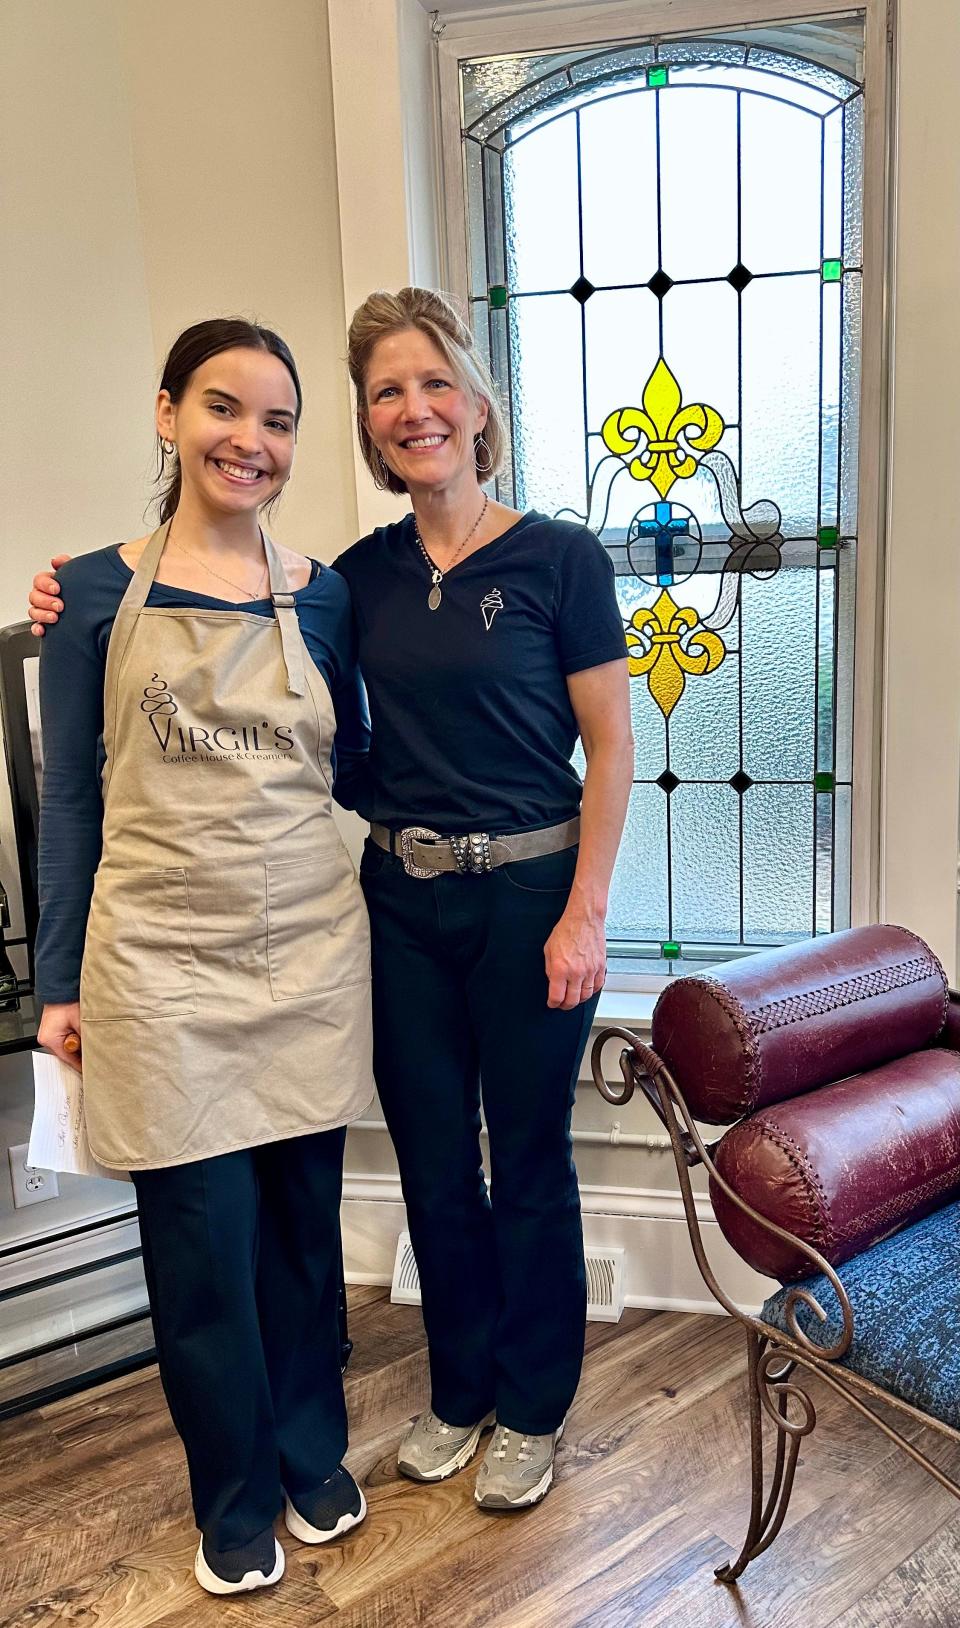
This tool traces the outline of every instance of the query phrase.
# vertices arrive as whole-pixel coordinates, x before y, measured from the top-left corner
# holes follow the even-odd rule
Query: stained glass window
[[[461,63],[461,98],[471,320],[510,409],[513,462],[498,491],[504,502],[588,522],[611,551],[628,645],[635,746],[634,784],[607,917],[610,956],[640,969],[667,973],[849,925],[863,160],[862,20],[791,25],[791,51],[777,49],[760,33]]]

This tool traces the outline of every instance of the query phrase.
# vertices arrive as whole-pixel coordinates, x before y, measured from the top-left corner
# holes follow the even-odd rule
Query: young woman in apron
[[[302,398],[292,356],[276,335],[245,323],[215,321],[188,330],[172,348],[158,396],[158,433],[172,479],[159,529],[146,542],[78,558],[67,573],[71,612],[46,648],[40,675],[45,744],[37,976],[45,1003],[39,1041],[68,1061],[67,1035],[79,1033],[90,1146],[104,1166],[131,1171],[137,1193],[146,1277],[165,1394],[186,1451],[200,1541],[194,1568],[203,1588],[221,1595],[277,1582],[285,1565],[273,1524],[282,1505],[288,1529],[304,1542],[326,1542],[362,1519],[366,1503],[341,1461],[347,1442],[337,1323],[340,1194],[345,1128],[372,1097],[368,921],[354,871],[331,814],[334,733],[348,769],[361,774],[366,720],[351,647],[346,589],[337,575],[273,545],[259,528],[259,513],[289,478]],[[96,765],[102,727],[102,853],[89,789]]]
[[[430,1359],[431,1403],[400,1445],[399,1469],[422,1483],[441,1481],[470,1462],[487,1427],[496,1425],[477,1479],[476,1500],[483,1510],[518,1510],[540,1501],[552,1483],[555,1446],[578,1383],[583,1354],[586,1289],[578,1186],[569,1132],[577,1075],[605,971],[604,910],[634,768],[623,629],[609,556],[587,528],[506,508],[483,494],[505,453],[505,432],[494,386],[465,326],[442,296],[419,288],[372,295],[354,315],[348,348],[362,452],[377,484],[411,500],[413,513],[363,539],[334,562],[350,586],[373,729],[364,812],[373,820],[360,871],[371,920],[375,1069],[380,1099],[396,1150],[419,1275]],[[56,584],[43,573],[35,579],[30,612],[37,632],[56,617]],[[480,1135],[481,1097],[489,1136],[490,1196],[484,1180]],[[583,786],[570,761],[579,734],[588,764]]]

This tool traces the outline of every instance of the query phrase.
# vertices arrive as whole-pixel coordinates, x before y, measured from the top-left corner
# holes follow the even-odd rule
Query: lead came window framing
[[[631,694],[638,744],[631,814],[614,884],[608,928],[612,959],[660,974],[847,925],[850,920],[854,801],[853,708],[857,553],[858,394],[862,306],[864,133],[863,22],[847,13],[843,25],[848,61],[817,62],[750,36],[666,39],[505,59],[460,60],[459,86],[471,312],[477,337],[512,408],[515,458],[498,494],[520,506],[546,507],[553,481],[542,430],[552,423],[570,490],[549,511],[587,518],[613,556],[632,656]],[[672,124],[663,107],[705,95],[735,104],[736,220],[716,223],[713,259],[736,240],[728,269],[669,262],[660,185]],[[815,479],[800,502],[785,476],[802,461],[797,450],[751,453],[750,396],[744,417],[744,311],[767,309],[770,333],[784,332],[784,296],[803,286],[817,325],[816,357],[806,359],[807,393],[817,412]],[[654,102],[655,176],[636,166],[656,218],[656,258],[651,271],[636,252],[634,278],[598,275],[583,217],[590,214],[589,129],[614,100],[639,106],[642,97]],[[817,242],[802,259],[766,264],[756,229],[743,215],[743,141],[756,107],[774,101],[817,131]],[[710,296],[720,334],[726,299],[735,310],[736,390],[719,413],[705,391],[686,391],[684,376]],[[518,154],[534,139],[554,143],[557,167],[550,192],[559,217],[551,242],[523,249]],[[633,368],[631,388],[611,386],[602,423],[593,348],[617,326],[590,320],[612,296],[644,315],[640,337],[622,325]],[[553,417],[524,398],[536,370],[538,334],[527,310],[537,311],[543,345],[567,346],[567,378],[549,380]],[[620,489],[633,488],[633,522],[602,487],[612,460]],[[759,689],[779,695],[779,715],[765,717],[768,740],[757,745]],[[710,721],[720,699],[737,724],[725,737]],[[561,174],[563,147],[575,156],[577,187]],[[674,437],[657,412],[687,420]],[[872,470],[868,519],[873,530],[876,472]],[[872,594],[876,583],[876,550],[865,575]],[[569,421],[578,418],[576,475]],[[860,874],[856,915],[871,884]],[[535,267],[533,286],[523,284],[523,260]],[[805,665],[804,694],[798,703],[796,669]]]

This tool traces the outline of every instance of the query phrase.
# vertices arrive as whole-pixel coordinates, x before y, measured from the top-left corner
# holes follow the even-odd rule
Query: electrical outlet
[[[27,1165],[28,1143],[8,1148],[8,1152],[14,1207],[20,1208],[60,1196],[56,1172]]]

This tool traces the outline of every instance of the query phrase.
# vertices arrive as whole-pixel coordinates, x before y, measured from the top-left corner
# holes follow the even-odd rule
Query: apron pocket
[[[343,849],[319,861],[289,861],[266,864],[267,918],[267,950],[271,989],[275,1001],[305,998],[345,988],[369,978],[369,927],[363,900],[349,856]]]
[[[196,987],[191,943],[186,872],[178,867],[149,871],[108,870],[98,877],[90,910],[81,976],[82,1021],[189,1016],[196,1010]]]

